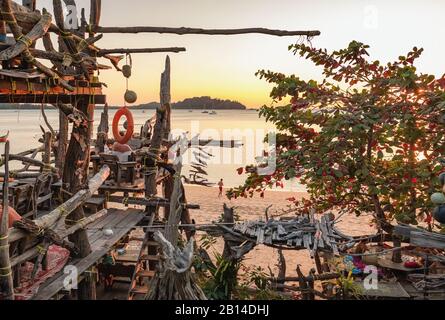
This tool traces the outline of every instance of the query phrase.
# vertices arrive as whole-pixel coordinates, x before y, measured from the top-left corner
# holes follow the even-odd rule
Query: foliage
[[[352,275],[352,271],[349,271],[348,275],[346,276],[345,277],[342,273],[340,277],[340,278],[337,279],[337,289],[336,294],[340,297],[338,298],[347,299],[352,299],[350,298],[358,299],[362,297],[363,296],[363,292],[361,288],[356,284]]]
[[[236,291],[236,296],[241,300],[281,300],[284,298],[271,290],[271,281],[268,279],[269,275],[259,266],[251,268],[244,266],[241,267],[244,272],[244,275],[240,282],[240,284]],[[256,289],[254,291],[250,290],[252,288]]]
[[[207,266],[211,276],[202,288],[206,295],[209,299],[218,300],[229,300],[231,297],[231,291],[233,284],[237,284],[237,280],[236,276],[240,267],[240,263],[236,261],[229,261],[223,258],[221,254],[215,252],[216,264],[216,268],[211,266]]]
[[[209,299],[218,300],[227,300],[233,298],[241,300],[263,300],[282,299],[281,297],[270,290],[270,282],[267,275],[260,266],[252,269],[248,268],[240,261],[228,261],[220,254],[213,250],[215,263],[206,260],[201,257],[197,257],[194,262],[194,268],[196,272],[200,286]],[[200,248],[206,250],[212,249],[216,242],[214,237],[207,235],[202,235]],[[238,276],[240,269],[243,271],[243,276]],[[249,290],[256,287],[256,291]]]
[[[248,177],[245,184],[228,192],[228,198],[253,196],[255,191],[263,194],[266,188],[281,184],[283,179],[297,178],[308,190],[311,198],[301,200],[289,199],[303,212],[314,206],[320,212],[332,209],[341,209],[359,215],[363,212],[374,212],[378,222],[387,227],[387,221],[395,219],[401,222],[415,224],[421,219],[431,223],[431,204],[428,198],[439,184],[437,176],[442,170],[438,160],[445,152],[444,124],[445,120],[445,77],[437,79],[432,75],[419,73],[414,65],[424,49],[415,48],[405,56],[399,57],[396,61],[385,64],[368,59],[368,46],[354,40],[347,48],[328,53],[326,49],[316,49],[304,44],[293,45],[288,49],[323,68],[323,80],[319,82],[312,80],[306,81],[295,75],[288,75],[262,70],[257,73],[259,77],[274,85],[271,95],[274,105],[261,108],[260,115],[274,124],[280,132],[277,137],[277,171],[271,176],[261,176],[252,172]],[[276,108],[275,104],[289,98],[290,104]]]
[[[233,288],[237,286],[238,281],[237,277],[238,271],[241,265],[240,261],[230,261],[225,259],[222,255],[215,251],[214,252],[215,265],[212,261],[207,261],[199,257],[195,259],[194,266],[195,269],[198,274],[201,288],[209,299],[218,300],[226,300],[230,299]],[[207,252],[208,249],[212,248],[216,241],[214,237],[208,235],[204,235],[201,240],[201,248]]]

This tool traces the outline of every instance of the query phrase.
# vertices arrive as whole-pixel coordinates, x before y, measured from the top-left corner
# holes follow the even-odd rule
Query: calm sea
[[[172,125],[174,133],[187,132],[189,137],[193,137],[199,134],[203,140],[209,139],[238,140],[244,145],[239,148],[233,149],[210,146],[205,150],[214,155],[208,162],[208,180],[215,183],[223,178],[227,187],[241,185],[246,176],[238,174],[236,169],[255,162],[255,158],[268,148],[263,142],[266,134],[275,130],[274,126],[261,119],[256,111],[217,111],[216,115],[208,114],[198,110],[192,112],[174,110],[172,116]],[[0,134],[10,131],[11,152],[16,153],[30,149],[37,146],[42,135],[39,125],[45,126],[43,118],[38,110],[0,110]],[[153,110],[138,110],[133,112],[137,132],[147,119],[151,118],[154,114]],[[58,111],[50,107],[46,107],[46,113],[49,121],[55,130],[58,131]],[[301,191],[304,189],[295,181],[285,183],[284,190]],[[185,157],[186,166],[183,173],[187,174],[190,163],[194,161],[194,155],[189,152]],[[101,109],[97,109],[95,113],[95,128],[97,128],[100,118]],[[110,110],[110,122],[116,111]],[[11,167],[15,168],[21,165],[16,163]]]

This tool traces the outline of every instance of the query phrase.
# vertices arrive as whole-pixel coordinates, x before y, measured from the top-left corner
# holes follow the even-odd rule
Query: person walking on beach
[[[221,179],[218,184],[219,188],[219,194],[218,196],[220,199],[223,195],[223,190],[224,184],[223,179]]]

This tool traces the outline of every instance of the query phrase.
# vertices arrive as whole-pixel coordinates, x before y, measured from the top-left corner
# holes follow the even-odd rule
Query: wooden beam
[[[106,104],[106,95],[97,95],[93,97],[90,95],[83,95],[61,94],[52,94],[48,95],[44,94],[10,94],[8,95],[0,94],[0,103],[18,103],[39,104],[44,103],[55,104],[60,102],[67,104],[71,104],[88,102],[92,98],[95,100],[96,104]]]
[[[7,141],[5,145],[5,176],[3,184],[3,209],[2,218],[0,221],[0,291],[6,300],[14,300],[14,289],[13,280],[10,257],[9,254],[9,246],[8,242],[9,234],[9,197],[8,193],[9,185],[9,141]]]
[[[207,29],[183,27],[178,28],[168,27],[136,26],[134,27],[104,27],[98,26],[93,30],[98,33],[129,33],[133,34],[138,33],[163,33],[183,35],[189,34],[210,35],[229,35],[250,34],[255,33],[276,36],[305,36],[312,37],[320,35],[320,31],[296,31],[276,30],[264,28],[252,28],[230,29]]]
[[[162,207],[169,208],[170,204],[168,200],[166,199],[154,199],[136,198],[132,197],[114,196],[108,196],[107,199],[108,202],[120,203],[121,204],[135,205],[146,206],[154,208]],[[182,206],[188,209],[200,209],[200,205],[192,204],[182,203]]]
[[[126,48],[108,49],[100,49],[97,53],[98,56],[102,56],[108,54],[122,54],[143,53],[160,53],[171,52],[175,53],[184,52],[186,51],[186,48],[182,47],[167,47],[165,48],[140,48],[130,49]]]

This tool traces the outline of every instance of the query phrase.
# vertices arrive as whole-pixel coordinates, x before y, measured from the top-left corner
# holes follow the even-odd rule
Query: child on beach
[[[218,184],[219,188],[219,193],[218,197],[221,198],[223,195],[223,191],[224,183],[222,178]]]

